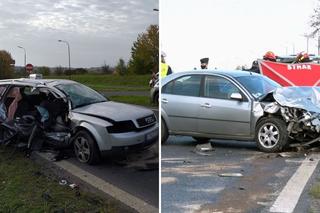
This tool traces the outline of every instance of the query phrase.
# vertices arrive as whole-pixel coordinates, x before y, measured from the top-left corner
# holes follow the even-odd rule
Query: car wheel
[[[169,135],[168,133],[168,129],[166,124],[164,120],[162,118],[161,122],[162,120],[161,125],[161,143],[164,144],[165,144],[167,140]]]
[[[80,130],[82,131],[77,132],[74,138],[74,151],[77,158],[81,163],[86,163],[92,165],[98,163],[100,160],[100,152],[98,147],[95,141],[91,135],[86,131],[84,130]]]
[[[267,118],[262,118],[258,123],[256,127],[256,131],[255,136],[257,145],[259,149],[265,152],[278,152],[282,150],[288,143],[288,134],[286,128],[286,124],[282,119],[274,117],[269,117]]]
[[[200,144],[209,142],[210,138],[200,137],[192,137],[193,139],[197,141],[197,143],[199,143]]]

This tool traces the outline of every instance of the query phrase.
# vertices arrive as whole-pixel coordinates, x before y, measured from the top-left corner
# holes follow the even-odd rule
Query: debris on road
[[[212,155],[212,151],[214,151],[214,149],[211,144],[210,142],[205,144],[200,144],[196,145],[195,149],[191,151],[193,152],[200,155],[205,156],[210,156]]]
[[[290,152],[281,152],[280,154],[279,152],[277,156],[285,158],[299,158],[303,156],[305,156],[305,155],[304,153]]]
[[[73,189],[78,188],[78,185],[74,183],[73,184],[69,184],[69,187]]]
[[[204,144],[200,144],[196,145],[196,150],[203,152],[215,151],[214,150],[214,149],[211,144],[212,143],[208,143]]]
[[[218,176],[223,177],[243,177],[243,174],[241,173],[221,173],[219,174],[218,175]]]
[[[68,182],[66,181],[68,180],[62,179],[59,181],[59,185],[67,185]]]

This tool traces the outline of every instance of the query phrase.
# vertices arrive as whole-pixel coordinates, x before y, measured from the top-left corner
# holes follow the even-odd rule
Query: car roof
[[[35,79],[25,78],[21,78],[19,79],[10,79],[0,80],[0,84],[15,84],[20,85],[37,86],[42,85],[53,86],[61,84],[75,83],[77,83],[71,80],[59,79]]]
[[[194,71],[190,71],[176,72],[165,77],[166,78],[161,79],[163,84],[164,84],[171,80],[181,76],[188,75],[198,74],[205,75],[211,75],[215,74],[216,75],[220,75],[228,77],[232,77],[234,78],[242,76],[253,76],[251,75],[259,76],[260,74],[252,72],[239,70],[192,70]]]

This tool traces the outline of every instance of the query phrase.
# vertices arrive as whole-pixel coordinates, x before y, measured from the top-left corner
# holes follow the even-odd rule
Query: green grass
[[[82,75],[72,75],[71,79],[86,85],[100,92],[109,91],[149,91],[150,89],[148,83],[150,79],[150,75],[127,75],[123,76],[117,75],[95,74],[84,74]],[[119,102],[146,106],[149,107],[155,106],[150,102],[149,96],[111,96],[110,99]],[[56,79],[69,79],[69,76],[61,75],[63,76],[48,76],[45,78]]]
[[[0,212],[53,212],[57,211],[62,212],[116,212],[116,208],[115,204],[88,193],[80,191],[80,195],[77,195],[76,190],[66,185],[62,186],[58,184],[58,179],[53,175],[44,175],[44,169],[29,159],[25,158],[21,152],[16,152],[13,156],[9,158],[12,148],[0,148]]]
[[[148,83],[151,77],[150,75],[127,75],[123,76],[117,75],[95,74],[84,74],[82,75],[71,75],[71,79],[86,85],[96,90],[101,91],[145,91],[150,89]],[[69,76],[64,75],[60,76],[47,76],[44,78],[55,79],[69,79]]]
[[[319,182],[315,184],[314,184],[311,189],[310,192],[310,193],[314,198],[319,199],[320,199],[320,184]]]
[[[145,106],[150,107],[155,107],[155,105],[151,103],[149,97],[141,96],[112,96],[108,97],[110,100],[119,102],[132,104]]]

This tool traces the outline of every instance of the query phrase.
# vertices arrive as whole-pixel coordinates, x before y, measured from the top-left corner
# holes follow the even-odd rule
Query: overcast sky
[[[234,69],[239,65],[246,65],[250,67],[253,60],[257,58],[261,58],[266,51],[272,50],[278,55],[292,54],[294,52],[306,51],[306,39],[301,35],[312,32],[310,26],[310,17],[313,13],[313,9],[317,6],[317,0],[247,0],[160,0],[160,41],[161,49],[167,53],[167,61],[175,71],[189,70],[200,66],[199,59],[203,57],[210,57],[209,68]],[[311,38],[309,46],[309,52],[313,53],[317,53],[316,40]]]
[[[8,50],[16,61],[16,65],[24,65],[24,52],[16,46],[24,46],[27,51],[27,62],[37,66],[43,65],[50,66],[68,66],[67,44],[56,41],[60,39],[69,41],[71,52],[71,67],[85,67],[100,66],[105,64],[115,65],[120,57],[128,61],[130,54],[132,44],[136,39],[139,33],[144,32],[150,24],[158,24],[158,12],[154,12],[153,9],[158,7],[158,0],[57,0],[53,1],[45,0],[0,0],[0,49]]]

